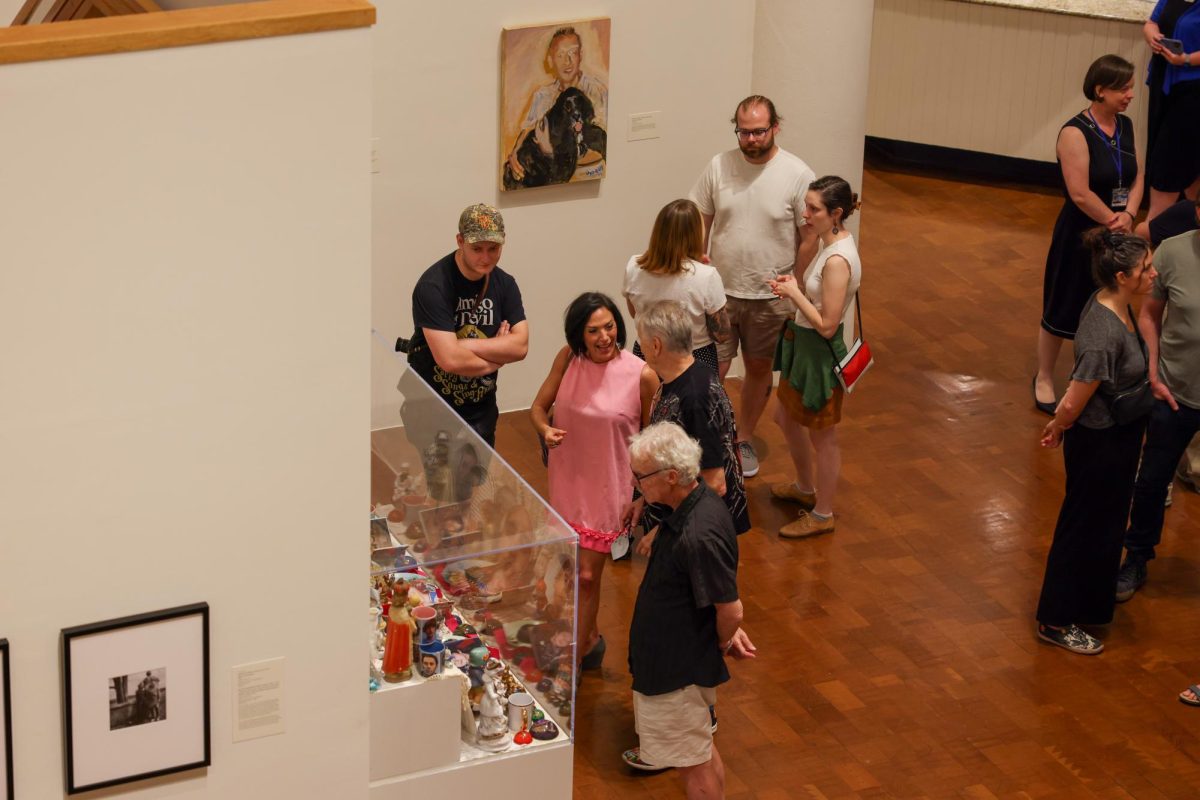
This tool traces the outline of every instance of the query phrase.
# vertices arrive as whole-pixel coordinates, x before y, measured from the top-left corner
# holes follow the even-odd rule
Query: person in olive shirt
[[[700,480],[700,445],[673,422],[660,422],[648,427],[630,439],[630,459],[634,482],[649,502],[672,508],[672,513],[662,522],[636,600],[629,641],[629,662],[633,680],[633,704],[640,747],[623,753],[624,762],[638,769],[679,768],[689,798],[724,797],[724,767],[713,741],[710,708],[715,702],[716,687],[730,679],[724,658],[753,659],[757,651],[741,626],[743,611],[737,588],[738,541],[725,502]]]
[[[513,277],[498,266],[505,239],[504,221],[498,210],[482,203],[467,207],[460,216],[456,250],[430,266],[418,280],[412,295],[413,320],[416,332],[408,345],[409,365],[493,448],[497,421],[496,384],[499,367],[525,359],[528,349],[528,327],[519,289]]]
[[[1161,540],[1167,488],[1187,447],[1200,429],[1200,321],[1200,231],[1192,231],[1163,241],[1154,254],[1153,261],[1157,273],[1150,296],[1141,305],[1138,322],[1149,354],[1149,379],[1156,402],[1151,410],[1124,543],[1126,556],[1117,578],[1116,601],[1125,602],[1147,581],[1149,560],[1154,559]]]

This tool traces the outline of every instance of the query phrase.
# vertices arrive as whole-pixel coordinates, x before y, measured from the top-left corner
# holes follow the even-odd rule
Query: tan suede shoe
[[[773,498],[797,503],[805,510],[811,510],[815,505],[816,498],[814,493],[805,493],[799,490],[793,481],[784,483],[773,484],[770,488],[770,493]]]
[[[803,509],[796,520],[780,528],[779,535],[784,538],[797,539],[834,531],[835,527],[835,517],[831,515],[827,520],[820,520]]]

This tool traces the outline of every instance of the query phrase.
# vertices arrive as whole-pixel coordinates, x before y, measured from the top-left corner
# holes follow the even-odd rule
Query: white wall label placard
[[[628,119],[627,141],[632,141],[656,138],[660,136],[658,125],[658,119],[659,111],[632,113]]]
[[[283,697],[284,657],[232,667],[233,741],[237,742],[284,733],[282,709]]]

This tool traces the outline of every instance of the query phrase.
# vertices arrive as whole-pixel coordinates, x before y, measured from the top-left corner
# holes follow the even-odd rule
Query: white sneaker
[[[752,445],[749,441],[742,441],[737,443],[740,458],[742,465],[743,475],[747,478],[757,475],[759,471],[759,461],[756,453]]]

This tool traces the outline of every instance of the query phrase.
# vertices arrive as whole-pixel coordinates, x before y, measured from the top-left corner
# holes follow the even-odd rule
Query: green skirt
[[[786,380],[796,392],[802,396],[804,407],[815,413],[821,410],[832,396],[838,380],[833,370],[834,356],[830,349],[830,344],[839,361],[848,354],[843,339],[843,325],[839,326],[831,340],[827,340],[813,329],[799,326],[788,320],[775,349],[774,369],[781,372],[781,380]]]

